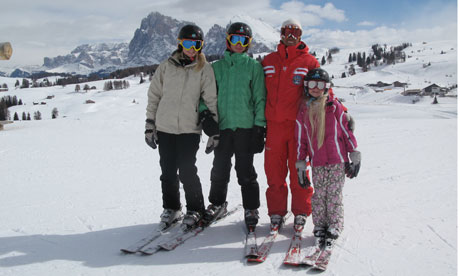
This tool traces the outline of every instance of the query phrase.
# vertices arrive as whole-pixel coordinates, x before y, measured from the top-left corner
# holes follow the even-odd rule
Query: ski
[[[181,219],[178,219],[170,225],[166,227],[159,227],[148,235],[139,240],[131,245],[120,249],[123,253],[129,254],[133,254],[139,252],[143,247],[157,239],[162,236],[166,233],[170,232],[178,223]]]
[[[335,240],[331,239],[326,239],[326,244],[325,249],[321,251],[321,253],[315,262],[313,268],[323,271],[325,271],[326,270],[330,260],[332,253],[333,248],[335,243]]]
[[[287,252],[284,260],[284,264],[287,265],[292,265],[296,266],[300,265],[302,261],[301,258],[302,235],[302,233],[304,226],[302,225],[298,225],[294,227],[295,232],[292,238],[290,246]]]
[[[258,253],[256,258],[251,257],[246,260],[249,262],[254,262],[261,263],[265,261],[279,233],[280,227],[283,226],[284,222],[281,225],[272,226],[271,224],[270,228],[270,232],[264,239],[260,247],[259,248]],[[284,219],[284,221],[291,215],[289,213]]]
[[[257,246],[255,230],[254,228],[250,228],[246,236],[245,247],[245,258],[252,258],[250,259],[256,258],[258,257],[258,253]]]
[[[143,247],[140,251],[144,254],[151,255],[155,253],[160,250],[164,250],[169,251],[173,250],[177,247],[182,244],[187,240],[199,234],[205,229],[210,226],[235,213],[240,207],[240,204],[238,206],[224,214],[223,216],[206,224],[201,225],[193,229],[185,231],[181,231],[172,237],[166,240],[167,241],[162,241],[158,243],[152,242]]]
[[[303,264],[310,266],[314,266],[316,261],[320,255],[323,250],[321,247],[315,245],[306,248],[306,255],[302,261],[302,265]]]

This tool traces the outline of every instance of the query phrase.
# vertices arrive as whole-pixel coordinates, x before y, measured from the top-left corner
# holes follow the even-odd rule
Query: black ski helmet
[[[232,23],[227,29],[227,34],[231,35],[232,34],[240,35],[244,35],[249,37],[252,38],[252,31],[250,27],[246,24],[241,22],[234,22],[236,23]]]
[[[252,38],[252,32],[251,28],[247,24],[240,22],[234,22],[236,23],[232,23],[227,29],[227,35],[241,35],[250,37],[251,40]],[[231,46],[229,43],[227,39],[226,41],[227,49],[231,50]],[[249,48],[249,46],[245,48],[243,52],[247,52]]]
[[[195,25],[184,25],[179,32],[178,39],[186,39],[199,40],[203,40],[203,32],[201,28]]]
[[[202,29],[198,26],[189,24],[182,27],[178,35],[178,40],[184,39],[199,40],[204,40],[203,37],[204,37]],[[178,44],[178,51],[182,51],[182,45]],[[201,48],[197,53],[201,53]]]
[[[326,84],[331,82],[330,81],[329,74],[324,69],[320,68],[316,68],[309,71],[308,72],[304,79],[304,89],[305,95],[309,95],[308,87],[307,82],[311,80],[322,81],[326,82]],[[327,87],[327,85],[324,93],[327,93],[328,90]]]

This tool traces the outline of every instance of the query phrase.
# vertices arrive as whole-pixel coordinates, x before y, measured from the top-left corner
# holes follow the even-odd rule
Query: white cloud
[[[327,48],[333,47],[346,48],[354,48],[369,47],[373,44],[377,43],[381,44],[385,43],[394,45],[405,42],[413,42],[451,40],[457,40],[457,7],[454,3],[441,6],[428,3],[425,7],[407,14],[404,22],[395,22],[391,27],[387,26],[377,26],[371,29],[366,28],[365,30],[351,31],[316,29],[309,29],[304,31],[304,38],[310,47]],[[371,26],[363,21],[361,26]]]
[[[356,25],[361,26],[374,26],[377,24],[374,22],[367,21],[364,21],[360,22]]]
[[[434,26],[430,28],[407,29],[403,28],[379,27],[369,30],[350,31],[330,30],[310,29],[306,30],[304,39],[310,47],[325,48],[338,47],[343,49],[369,47],[374,44],[387,44],[394,45],[406,42],[438,41],[443,40],[457,40],[457,28],[456,23],[444,26]]]

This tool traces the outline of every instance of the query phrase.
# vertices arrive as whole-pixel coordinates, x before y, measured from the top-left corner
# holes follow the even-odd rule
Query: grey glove
[[[217,134],[210,137],[209,137],[206,148],[205,153],[208,154],[210,153],[218,146],[220,137],[219,138],[219,134]]]
[[[309,187],[310,187],[311,184],[309,179],[308,178],[306,168],[307,167],[306,162],[305,160],[298,160],[295,165],[297,170],[298,178],[298,182],[301,187],[305,189]]]
[[[146,129],[144,133],[145,135],[145,140],[146,142],[151,148],[156,149],[157,147],[158,141],[158,137],[154,121],[148,119],[146,122]]]
[[[348,127],[353,133],[355,129],[355,121],[351,115],[347,112],[345,112],[345,115],[348,122]]]
[[[349,154],[349,158],[351,162],[347,162],[345,165],[345,170],[346,176],[350,178],[351,179],[357,176],[360,169],[361,157],[361,153],[358,151],[354,151]]]

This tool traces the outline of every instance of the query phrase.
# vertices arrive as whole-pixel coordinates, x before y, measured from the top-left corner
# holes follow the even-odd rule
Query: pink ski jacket
[[[326,109],[325,118],[325,133],[323,145],[318,150],[318,143],[316,134],[312,134],[312,128],[308,116],[308,107],[306,102],[301,105],[297,115],[296,124],[295,135],[297,143],[297,160],[305,160],[307,156],[310,158],[311,166],[315,167],[335,164],[349,162],[348,157],[348,153],[354,151],[357,147],[357,142],[352,132],[348,127],[348,122],[342,104],[335,99],[327,99],[325,109]]]

